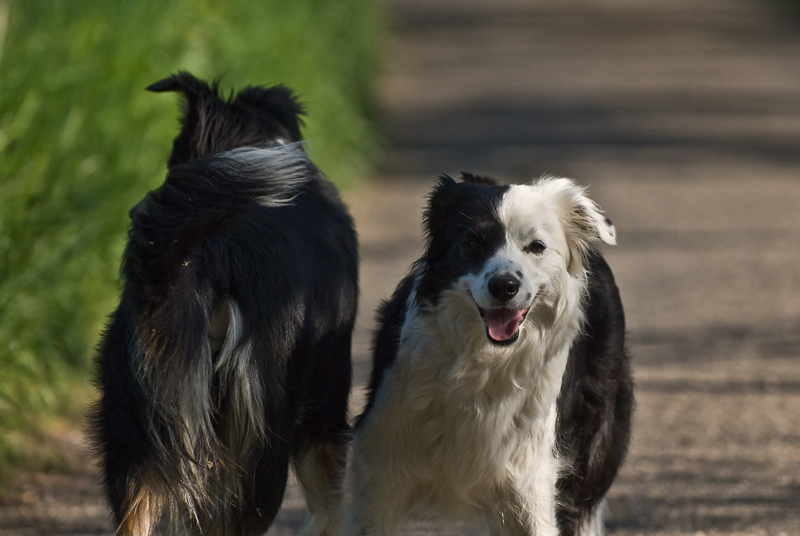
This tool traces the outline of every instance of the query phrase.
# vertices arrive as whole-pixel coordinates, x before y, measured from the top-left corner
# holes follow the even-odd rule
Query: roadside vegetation
[[[224,90],[255,84],[283,83],[293,88],[308,111],[304,132],[310,157],[340,186],[347,186],[363,178],[376,151],[374,126],[371,120],[371,80],[376,69],[381,19],[374,0],[229,0],[222,2],[183,0],[137,0],[132,2],[19,0],[0,0],[0,472],[41,461],[40,445],[48,430],[76,424],[87,401],[95,395],[90,383],[93,345],[119,295],[118,268],[126,234],[128,208],[163,180],[166,161],[179,118],[176,95],[147,93],[143,87],[183,68],[208,81],[221,75]]]

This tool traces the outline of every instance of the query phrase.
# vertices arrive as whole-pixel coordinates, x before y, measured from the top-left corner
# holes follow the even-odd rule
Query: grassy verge
[[[148,84],[183,68],[207,80],[224,73],[223,89],[252,84],[284,83],[295,89],[309,112],[305,134],[312,159],[340,186],[356,181],[366,172],[375,137],[370,118],[370,81],[375,68],[380,17],[374,0],[229,0],[225,2],[186,0],[139,0],[131,2],[100,0],[49,1],[45,0],[0,0],[0,469],[16,466],[32,456],[35,435],[55,420],[75,419],[92,392],[89,386],[92,346],[118,295],[117,271],[127,224],[127,209],[148,190],[162,182],[171,141],[177,131],[177,108],[174,94],[156,95],[142,90]]]

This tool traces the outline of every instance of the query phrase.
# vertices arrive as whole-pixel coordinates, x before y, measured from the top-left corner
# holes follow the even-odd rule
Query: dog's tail
[[[255,361],[246,338],[242,315],[235,300],[225,294],[224,275],[236,259],[214,249],[224,247],[212,240],[250,212],[291,204],[319,175],[298,143],[268,148],[242,148],[172,168],[163,184],[131,211],[132,225],[122,271],[131,288],[141,289],[141,295],[129,296],[137,305],[138,314],[134,371],[150,416],[148,434],[158,458],[153,463],[174,507],[196,519],[223,519],[237,492],[241,460],[248,460],[253,450],[261,447],[265,437],[264,397]],[[237,411],[235,416],[221,415],[227,411]],[[210,255],[217,261],[206,262]]]

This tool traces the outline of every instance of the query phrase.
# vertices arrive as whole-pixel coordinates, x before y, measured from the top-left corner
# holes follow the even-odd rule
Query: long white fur
[[[599,238],[613,242],[613,229],[579,187],[565,179],[546,179],[530,185],[511,187],[501,202],[498,214],[507,231],[505,246],[492,257],[478,274],[465,274],[430,307],[418,306],[413,292],[409,302],[397,359],[386,373],[372,409],[354,436],[348,487],[351,495],[340,534],[393,535],[410,514],[487,518],[496,534],[555,536],[555,485],[561,467],[555,451],[556,402],[572,341],[582,327],[586,275],[580,261],[589,243]],[[508,268],[523,273],[521,296],[530,293],[530,310],[520,329],[519,339],[508,347],[491,344],[475,302],[485,308],[490,300],[484,288],[488,274]],[[548,247],[538,256],[522,251],[534,239],[542,240]],[[416,275],[418,282],[424,267]]]
[[[228,298],[219,307],[216,314],[227,315],[227,326],[224,342],[216,358],[215,371],[219,373],[221,391],[230,393],[232,411],[236,414],[225,416],[226,428],[223,432],[229,449],[246,459],[250,450],[259,447],[264,441],[266,426],[264,419],[265,411],[263,405],[264,394],[249,340],[242,344],[244,322],[242,314],[235,300]]]
[[[242,491],[237,469],[227,460],[204,458],[217,450],[211,445],[221,440],[225,445],[228,453],[246,458],[249,453],[263,445],[266,425],[264,418],[263,395],[249,342],[242,344],[243,316],[235,300],[228,298],[220,303],[210,315],[207,343],[203,345],[203,352],[209,354],[199,361],[198,366],[172,394],[178,398],[177,405],[181,420],[186,423],[180,435],[185,450],[195,455],[193,460],[180,460],[185,479],[194,481],[206,487],[213,474],[223,485],[212,488],[220,504],[232,502]],[[175,530],[181,529],[187,534],[214,534],[200,522],[200,513],[207,505],[197,503],[196,497],[182,492],[181,501],[173,504],[170,511],[173,516],[170,523]],[[221,389],[230,393],[232,403],[219,437],[211,428],[212,412],[208,378],[213,355],[213,370],[219,373]]]

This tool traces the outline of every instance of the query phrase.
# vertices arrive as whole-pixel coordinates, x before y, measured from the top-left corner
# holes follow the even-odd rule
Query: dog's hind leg
[[[129,484],[124,503],[124,511],[122,515],[115,536],[150,536],[158,525],[165,507],[162,494],[152,489],[155,482],[146,476],[142,479],[140,474],[140,478]]]
[[[334,329],[325,334],[308,353],[306,363],[312,364],[307,373],[306,396],[302,403],[302,424],[297,436],[296,449],[293,455],[295,469],[305,497],[309,511],[303,530],[303,536],[333,536],[338,524],[350,429],[347,419],[347,414],[351,380],[351,342],[355,311],[350,316],[340,329]]]
[[[338,523],[339,513],[342,491],[342,482],[346,457],[346,444],[330,441],[309,448],[295,459],[295,467],[307,504],[309,513],[301,533],[305,536],[333,536]]]

